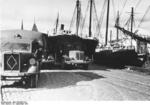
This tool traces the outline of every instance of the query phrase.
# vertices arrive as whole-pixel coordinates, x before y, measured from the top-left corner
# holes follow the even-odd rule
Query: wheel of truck
[[[30,78],[30,88],[36,88],[37,87],[38,79],[38,74],[33,74],[35,75],[31,75]]]

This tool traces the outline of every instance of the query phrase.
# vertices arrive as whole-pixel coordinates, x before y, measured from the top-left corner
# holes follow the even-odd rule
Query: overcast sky
[[[0,10],[1,15],[0,20],[0,28],[3,29],[20,29],[21,25],[21,21],[23,18],[24,24],[24,29],[31,30],[32,26],[33,26],[34,18],[35,16],[35,20],[38,27],[39,31],[47,33],[47,30],[51,30],[55,27],[54,26],[56,20],[57,14],[59,11],[60,17],[60,23],[64,23],[66,25],[66,29],[70,24],[70,22],[72,18],[74,9],[75,8],[76,0],[0,0],[0,6],[1,12]],[[112,3],[112,0],[110,0],[111,2],[110,21],[110,27],[113,27],[114,25],[114,14],[115,14],[117,10],[121,11],[122,24],[124,24],[124,20],[127,20],[129,17],[129,12],[131,11],[131,7],[137,7],[135,11],[135,21],[137,25],[140,20],[141,20],[146,10],[150,4],[150,0],[114,0],[115,8],[114,10]],[[144,20],[144,21],[140,27],[146,30],[150,31],[150,11],[149,11]],[[100,17],[100,13],[104,0],[95,0],[96,4],[97,14],[98,12],[98,17]],[[80,0],[81,2],[82,8],[82,12],[84,15],[85,9],[87,6],[88,0]],[[123,10],[123,4],[126,2],[125,8]],[[140,1],[139,5],[136,4]],[[104,24],[103,27],[104,28],[105,28]]]

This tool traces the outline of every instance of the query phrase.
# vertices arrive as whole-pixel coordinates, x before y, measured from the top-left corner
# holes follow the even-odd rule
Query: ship
[[[59,13],[56,20],[56,25],[54,30],[54,34],[49,36],[47,40],[49,48],[48,47],[48,54],[52,54],[50,55],[54,56],[55,60],[59,62],[60,61],[62,60],[62,56],[64,55],[68,55],[70,50],[77,50],[84,51],[84,53],[88,58],[92,59],[93,54],[94,55],[96,47],[98,44],[98,40],[94,38],[91,37],[91,20],[92,16],[91,15],[91,10],[90,12],[89,29],[89,37],[81,37],[81,35],[79,33],[79,29],[81,22],[81,4],[79,0],[77,0],[76,3],[75,11],[74,14],[76,12],[75,16],[73,16],[73,18],[76,17],[76,32],[72,34],[70,30],[65,30],[65,25],[63,24],[60,25],[60,29],[58,33],[59,17]],[[72,25],[72,21],[71,19],[71,23]],[[93,0],[89,0],[91,1]]]
[[[127,66],[141,66],[145,63],[146,59],[146,54],[145,52],[142,56],[138,54],[138,51],[136,51],[135,47],[131,45],[132,46],[121,46],[123,45],[119,44],[119,40],[114,41],[116,43],[114,44],[112,43],[113,41],[110,41],[112,42],[108,44],[108,39],[107,41],[108,33],[109,16],[109,8],[110,0],[108,0],[107,11],[106,28],[105,45],[103,47],[99,48],[99,51],[97,52],[95,52],[94,57],[94,63],[100,65],[115,67],[120,68]],[[119,24],[117,22],[116,24],[117,32],[120,29],[121,31],[123,30],[125,34],[128,34],[132,39],[133,29],[133,15],[134,17],[133,13],[133,9],[132,7],[131,18],[131,32],[129,31],[124,31],[122,28],[119,28]],[[136,41],[137,39],[140,43],[142,41],[140,40],[144,40],[144,42],[146,42],[145,39],[144,39],[140,37],[136,37]],[[139,43],[138,47],[142,46]],[[146,50],[146,45],[145,48]]]

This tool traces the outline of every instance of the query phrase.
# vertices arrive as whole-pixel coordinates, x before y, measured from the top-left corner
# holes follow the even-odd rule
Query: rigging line
[[[88,4],[85,12],[85,16],[83,17],[83,21],[81,27],[81,34],[82,36],[83,27],[84,27],[87,14],[90,4],[90,0],[88,2]]]
[[[113,9],[114,11],[113,10],[114,14],[114,21],[116,18],[116,9],[114,4],[114,0],[112,0]]]
[[[99,25],[101,26],[99,26],[98,35],[100,35],[102,24],[104,17],[105,12],[106,10],[106,6],[107,2],[105,0],[103,8],[101,12],[101,16],[99,21]]]
[[[121,8],[123,4],[123,0],[119,0],[118,5],[118,9],[119,9],[121,5]]]
[[[81,12],[80,12],[80,24],[79,27],[81,27],[82,24],[82,21],[83,21],[83,14],[82,14],[82,10],[80,8]],[[81,4],[80,4],[81,5]],[[80,29],[80,28],[79,29]]]
[[[149,11],[150,10],[150,6],[149,6],[144,14],[144,15],[141,20],[139,24],[138,23],[138,28],[139,28],[144,20],[144,19]]]
[[[75,7],[72,19],[70,24],[69,31],[71,30],[73,24],[75,19],[76,9],[78,7]]]
[[[80,14],[80,18],[79,31],[80,35],[82,38],[81,30],[83,19],[82,9]]]
[[[93,5],[94,5],[94,10],[95,12],[94,12],[96,17],[96,23],[97,23],[96,25],[96,28],[95,28],[96,30],[95,31],[97,31],[97,29],[96,29],[97,27],[99,27],[99,23],[98,23],[98,15],[97,15],[96,5],[95,5],[95,2],[93,2]]]
[[[105,10],[106,12],[106,7],[107,1],[105,0],[103,4],[102,10],[101,11],[101,15],[98,23],[99,23],[98,36],[100,35],[101,28],[104,16]]]
[[[124,25],[125,26],[126,26],[130,23],[131,17],[130,17]]]
[[[141,2],[141,0],[138,0],[137,4],[136,4],[135,9],[135,11]]]
[[[127,0],[125,0],[124,5],[123,3],[123,8],[121,9],[120,16],[121,17],[125,7],[127,3]]]
[[[79,32],[82,38],[81,30],[83,19],[83,15],[81,11],[80,21],[79,30]]]
[[[124,4],[121,14],[120,12],[120,17],[124,17],[119,20],[121,21],[126,20],[124,19],[127,18],[122,16],[124,12],[126,6],[128,3],[128,6],[130,6],[132,2],[131,1],[131,0],[130,1],[129,3],[129,0],[126,0],[124,3]]]
[[[126,26],[127,25],[128,26],[131,21],[132,16],[130,16],[126,23],[123,25]]]
[[[136,27],[139,28],[142,25],[140,23],[143,22],[143,20],[141,20],[145,18],[145,16],[142,17],[142,19],[139,20],[139,18],[137,16],[135,20],[136,20]],[[146,12],[145,12],[146,13]],[[145,14],[144,15],[145,15]]]
[[[125,26],[128,20],[129,22],[130,18],[131,17],[127,18],[127,16],[123,16],[125,17],[120,18],[120,21],[123,23],[119,23]]]
[[[94,12],[96,16],[96,20],[98,23],[98,17],[96,7],[95,2],[93,2],[94,7],[94,11],[96,12]]]
[[[133,23],[133,27],[137,26],[136,25],[136,21],[134,17]]]
[[[119,7],[118,5],[118,10],[120,7],[120,10],[122,6],[123,8],[124,0],[118,0],[120,1],[120,5],[118,2]]]
[[[134,16],[133,26],[136,27],[138,25],[136,24],[138,21],[136,17],[135,18]]]

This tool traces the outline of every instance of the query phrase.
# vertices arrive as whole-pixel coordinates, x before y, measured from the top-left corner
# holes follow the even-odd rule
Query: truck
[[[1,71],[0,73],[2,82],[3,81],[11,80],[14,81],[16,83],[22,83],[24,87],[36,88],[39,78],[40,69],[41,57],[43,53],[43,48],[44,50],[46,46],[44,39],[45,39],[45,35],[41,33],[37,32],[30,31],[24,30],[3,30],[5,31],[1,31]]]
[[[70,50],[69,53],[68,57],[67,55],[63,55],[62,64],[61,62],[62,66],[60,66],[64,69],[82,69],[87,70],[88,68],[89,63],[90,65],[91,60],[87,57],[84,55],[84,51],[76,50]]]

